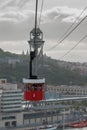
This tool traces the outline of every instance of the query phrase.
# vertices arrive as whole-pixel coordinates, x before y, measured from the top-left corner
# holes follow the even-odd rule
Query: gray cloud
[[[51,21],[59,19],[63,22],[69,22],[67,23],[72,22],[74,22],[78,17],[82,11],[81,9],[71,8],[70,8],[66,6],[62,7],[55,7],[51,9],[50,9],[43,13],[43,18],[42,16],[43,20],[42,18],[43,22],[44,23],[49,22],[53,22]],[[80,18],[80,19],[84,17],[85,15],[86,17],[87,11],[85,11],[81,17]]]
[[[25,51],[28,47],[26,41],[29,40],[29,33],[32,29],[34,26],[34,8],[35,0],[0,0],[0,43],[0,47],[4,48],[3,49],[12,51],[17,52],[17,53],[22,51],[23,49],[23,47]],[[46,41],[45,46],[45,50],[51,46],[55,45],[56,44],[58,40],[72,23],[77,19],[82,10],[83,5],[80,4],[79,7],[80,8],[76,8],[75,2],[79,4],[81,1],[82,0],[70,0],[66,0],[66,2],[63,0],[54,0],[50,1],[48,0],[47,6],[48,7],[44,7],[44,9],[42,13],[41,28],[44,33],[44,38]],[[80,27],[75,30],[59,47],[55,48],[55,50],[48,53],[47,54],[57,58],[61,56],[77,42],[86,34],[87,26],[86,21],[84,21],[80,26]],[[85,60],[86,60],[85,54],[84,53],[86,53],[86,51],[83,53],[82,49],[83,50],[85,50],[86,47],[87,49],[86,42],[87,40],[84,40],[82,44],[76,49],[78,50],[77,54],[80,55],[80,52],[85,58],[82,59]],[[71,56],[68,56],[64,59],[67,60],[71,59],[76,60],[76,55],[72,57],[72,53],[71,52]],[[87,10],[81,17],[81,19],[87,14]],[[71,2],[72,4],[72,5],[70,4]],[[40,10],[40,8],[39,6],[39,10]],[[68,44],[65,43],[67,42]],[[40,7],[40,5],[41,3],[39,5]]]
[[[22,40],[26,39],[26,38],[25,34],[28,33],[28,27],[29,29],[34,26],[34,14],[33,10],[23,9],[25,10],[20,10],[16,8],[11,10],[8,8],[7,7],[8,11],[6,11],[0,12],[0,40],[11,40],[9,39],[17,40],[21,39]],[[81,11],[81,10],[70,8],[63,6],[65,7],[55,7],[46,11],[43,12],[42,17],[42,21],[41,26],[44,32],[46,33],[45,36],[49,38],[54,38],[58,39],[62,34],[63,31],[77,18]],[[49,31],[50,30],[52,31]]]
[[[15,7],[19,8],[19,9],[24,7],[28,4],[29,7],[30,3],[31,0],[14,0],[16,1],[12,0],[4,0],[2,1],[1,2],[0,9],[4,9],[2,8],[6,9],[11,7],[15,8]]]

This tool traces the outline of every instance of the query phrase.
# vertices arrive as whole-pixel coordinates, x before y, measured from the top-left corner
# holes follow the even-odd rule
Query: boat
[[[87,121],[80,121],[82,122],[72,123],[67,126],[69,127],[80,128],[87,127]]]
[[[57,130],[57,126],[51,125],[44,125],[46,126],[42,126],[38,129],[41,130]]]

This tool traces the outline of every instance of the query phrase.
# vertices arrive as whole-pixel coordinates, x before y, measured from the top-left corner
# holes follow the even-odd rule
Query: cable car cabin
[[[23,83],[25,84],[24,87],[24,100],[27,101],[39,101],[44,99],[44,89],[45,79],[23,79]]]

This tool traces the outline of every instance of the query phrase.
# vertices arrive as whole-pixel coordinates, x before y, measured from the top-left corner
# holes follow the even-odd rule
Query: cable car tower
[[[38,60],[39,56],[42,59],[41,57],[43,56],[43,47],[44,43],[43,38],[43,33],[37,26],[37,12],[38,4],[38,0],[36,0],[36,4],[35,17],[35,25],[34,29],[30,32],[30,40],[28,41],[30,49],[30,55],[29,70],[29,78],[27,79],[24,78],[23,80],[24,86],[24,100],[27,101],[39,101],[44,99],[44,88],[45,80],[44,78],[40,78],[38,75],[38,69],[37,69],[39,65]]]

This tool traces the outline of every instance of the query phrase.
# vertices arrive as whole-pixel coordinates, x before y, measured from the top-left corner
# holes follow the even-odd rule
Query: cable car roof
[[[32,83],[30,84],[39,83],[45,83],[45,78],[41,79],[27,79],[23,78],[23,83]]]

